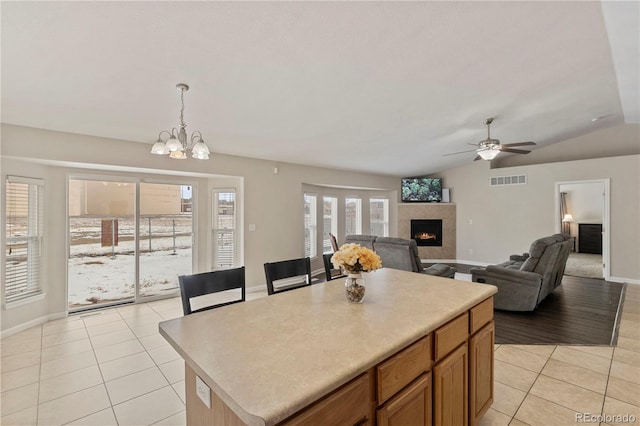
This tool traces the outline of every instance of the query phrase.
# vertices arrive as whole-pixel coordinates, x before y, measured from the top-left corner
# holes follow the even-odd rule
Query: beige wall
[[[400,178],[380,175],[351,172],[215,154],[215,143],[211,143],[214,153],[209,161],[178,161],[149,154],[150,145],[146,144],[50,131],[2,124],[2,178],[7,174],[32,175],[46,180],[47,223],[45,248],[47,252],[46,275],[47,298],[38,308],[2,310],[2,331],[47,315],[63,313],[66,309],[66,181],[68,175],[124,175],[149,179],[165,179],[177,183],[176,179],[194,186],[194,197],[199,201],[196,216],[196,237],[199,250],[196,255],[194,272],[208,270],[211,264],[211,207],[208,199],[210,188],[232,185],[240,186],[238,196],[244,203],[240,213],[244,231],[244,262],[246,269],[248,287],[264,285],[263,263],[268,259],[287,259],[301,256],[303,248],[302,184],[309,183],[322,185],[347,186],[397,191]],[[249,224],[255,225],[255,231],[247,231]],[[390,208],[395,211],[394,199]],[[278,167],[278,173],[274,174],[274,167]],[[316,265],[321,268],[321,260]]]
[[[134,215],[134,203],[135,185],[126,182],[69,180],[69,216],[89,215],[100,216],[115,216]],[[173,184],[142,184],[140,194],[140,215],[161,214],[181,214],[181,187]]]
[[[440,173],[444,180],[444,186],[451,188],[457,208],[457,259],[463,262],[495,263],[507,260],[509,255],[528,251],[530,243],[539,237],[555,233],[558,225],[558,212],[556,202],[556,183],[600,179],[610,179],[610,254],[612,278],[640,281],[640,220],[640,155],[625,156],[551,163],[490,170],[488,162],[480,161],[455,169]],[[507,185],[490,187],[489,180],[491,176],[527,174],[527,185]]]

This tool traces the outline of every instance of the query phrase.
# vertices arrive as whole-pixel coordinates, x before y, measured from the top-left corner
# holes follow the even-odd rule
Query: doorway
[[[596,278],[608,280],[610,275],[609,262],[609,179],[595,180],[561,182],[556,184],[556,201],[558,216],[556,227],[557,231],[570,235],[572,239],[572,250],[566,265],[565,274],[589,278]]]
[[[192,273],[193,231],[192,186],[167,183],[152,183],[114,178],[104,179],[84,179],[68,178],[68,271],[67,278],[69,311],[73,312],[119,304],[179,295],[177,276]]]

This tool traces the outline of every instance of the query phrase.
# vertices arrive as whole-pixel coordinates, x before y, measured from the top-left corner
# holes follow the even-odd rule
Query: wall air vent
[[[527,175],[516,175],[512,176],[506,176],[490,177],[490,186],[513,185],[520,185],[527,184]]]

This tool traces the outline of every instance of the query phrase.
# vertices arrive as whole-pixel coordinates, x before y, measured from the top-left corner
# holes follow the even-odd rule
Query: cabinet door
[[[377,410],[377,426],[430,426],[432,417],[432,378],[431,373],[425,373],[390,400],[383,406]]]
[[[471,337],[469,345],[469,422],[470,426],[477,425],[481,417],[491,405],[493,401],[493,389],[494,341],[494,332],[495,328],[493,320],[477,333]]]
[[[446,357],[434,367],[433,372],[434,400],[434,424],[441,426],[468,426],[468,347],[466,342]]]
[[[321,424],[344,425],[351,425],[370,424],[369,420],[369,415],[371,407],[371,399],[373,392],[369,373],[365,373],[342,387],[325,398],[299,413],[282,423],[283,426],[315,426]]]

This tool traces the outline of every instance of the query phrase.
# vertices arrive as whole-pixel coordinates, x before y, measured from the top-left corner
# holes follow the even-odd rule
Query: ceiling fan
[[[487,132],[488,134],[487,139],[483,140],[476,144],[469,143],[468,145],[476,146],[476,149],[447,154],[442,155],[444,156],[453,155],[475,151],[478,155],[474,158],[474,162],[480,159],[491,160],[495,158],[500,152],[504,152],[522,154],[526,154],[530,152],[529,150],[515,149],[511,148],[516,146],[537,145],[532,141],[505,144],[501,144],[498,139],[491,139],[490,134],[490,126],[494,119],[495,118],[487,118],[484,122],[487,126]]]

